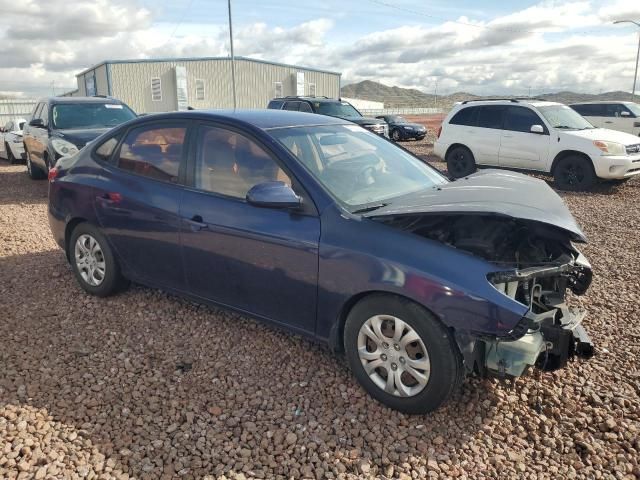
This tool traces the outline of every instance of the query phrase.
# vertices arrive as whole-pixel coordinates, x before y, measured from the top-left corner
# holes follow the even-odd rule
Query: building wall
[[[366,100],[361,99],[351,98],[342,97],[342,100],[346,101],[353,105],[356,109],[361,110],[384,109],[384,103],[382,102]]]
[[[109,65],[113,96],[122,100],[139,113],[147,113],[177,110],[177,103],[174,66],[185,66],[187,73],[188,104],[196,109],[211,108],[233,108],[230,58],[211,60],[168,61],[148,62],[114,63]],[[340,75],[281,65],[250,61],[245,59],[236,59],[236,83],[238,108],[266,108],[268,101],[275,96],[275,82],[282,82],[283,95],[296,95],[296,72],[305,72],[305,94],[309,94],[309,84],[316,83],[316,94],[335,98],[339,97]],[[153,101],[151,93],[151,81],[152,77],[161,77],[162,101]],[[204,100],[196,100],[196,79],[204,80],[205,91]]]
[[[77,94],[72,95],[75,96],[87,96],[86,83],[86,78],[88,77],[95,76],[96,95],[109,95],[108,85],[107,65],[101,65],[93,69],[77,76],[78,90]]]

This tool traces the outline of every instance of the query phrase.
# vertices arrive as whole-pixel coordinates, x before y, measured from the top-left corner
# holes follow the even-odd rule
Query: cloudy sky
[[[613,19],[640,19],[640,0],[575,1],[477,0],[323,0],[314,2],[285,0],[233,0],[235,52],[240,55],[343,72],[343,85],[366,79],[433,92],[437,81],[438,92],[466,91],[477,94],[520,94],[570,90],[595,93],[612,90],[631,90],[639,27],[612,24]],[[0,0],[0,94],[31,96],[75,88],[75,72],[107,59],[229,55],[226,0]]]

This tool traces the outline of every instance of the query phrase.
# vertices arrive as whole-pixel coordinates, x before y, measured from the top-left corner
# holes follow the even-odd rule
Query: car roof
[[[351,122],[339,118],[302,112],[268,109],[241,109],[239,110],[196,110],[164,113],[141,117],[141,119],[157,120],[179,118],[188,119],[211,120],[233,121],[252,125],[264,130],[276,128],[323,125],[352,124]]]
[[[112,97],[96,96],[91,97],[46,97],[39,100],[38,103],[45,102],[51,104],[62,104],[85,103],[99,103],[120,104],[124,103],[119,100]]]
[[[289,96],[287,97],[278,97],[271,100],[274,101],[294,101],[298,100],[311,102],[326,103],[341,103],[345,101],[338,98],[318,97],[296,96]]]
[[[556,105],[565,105],[558,102],[553,102],[540,100],[514,99],[484,99],[482,100],[474,100],[465,102],[461,102],[457,105],[460,107],[479,106],[492,105],[510,105],[514,106],[521,105],[529,105],[534,107],[538,107]]]
[[[569,105],[577,105],[596,104],[631,104],[635,102],[616,100],[599,100],[597,101],[589,101],[577,102],[573,102]]]

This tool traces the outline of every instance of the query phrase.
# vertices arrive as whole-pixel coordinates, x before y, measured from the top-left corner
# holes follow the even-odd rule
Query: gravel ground
[[[109,300],[89,297],[80,290],[60,251],[51,239],[46,217],[46,182],[28,181],[23,167],[1,163],[0,175],[0,478],[441,478],[640,478],[640,293],[639,179],[620,187],[603,187],[589,194],[562,194],[590,239],[584,250],[595,269],[595,280],[587,296],[575,299],[588,308],[587,326],[600,352],[589,362],[575,361],[560,373],[530,375],[508,384],[492,380],[469,379],[446,407],[429,416],[408,416],[386,409],[368,398],[348,371],[343,358],[333,356],[323,347],[236,315],[188,302],[138,285]],[[428,141],[404,144],[423,156],[430,152]]]

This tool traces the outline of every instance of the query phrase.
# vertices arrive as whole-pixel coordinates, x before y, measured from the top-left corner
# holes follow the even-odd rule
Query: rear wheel
[[[31,160],[31,156],[28,150],[26,152],[26,160],[27,172],[30,178],[34,180],[43,179],[45,178],[45,174],[43,170],[39,167],[33,164]]]
[[[461,178],[469,175],[476,171],[476,165],[474,156],[468,148],[462,146],[458,146],[449,151],[446,157],[447,163],[447,167],[449,174],[452,178]]]
[[[106,239],[98,229],[89,223],[80,223],[73,231],[69,245],[69,257],[76,277],[82,288],[89,293],[97,296],[104,297],[115,293],[127,285],[127,281],[123,277],[112,250]]]
[[[554,169],[553,175],[556,186],[561,190],[576,191],[587,190],[593,186],[597,180],[591,161],[579,155],[570,155],[559,160]]]
[[[413,302],[396,296],[382,294],[369,296],[354,306],[346,320],[344,336],[345,352],[351,369],[360,383],[370,395],[385,405],[403,412],[416,414],[430,412],[441,406],[450,396],[461,379],[462,365],[455,345],[449,333],[430,312]]]

